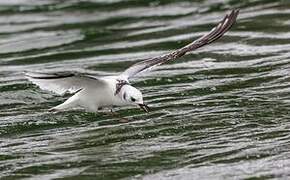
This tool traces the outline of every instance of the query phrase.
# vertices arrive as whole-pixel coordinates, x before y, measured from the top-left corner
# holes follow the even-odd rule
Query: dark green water
[[[202,0],[196,1],[174,0],[145,0],[141,1],[125,0],[89,0],[85,1],[69,0],[0,0],[0,176],[4,179],[53,179],[57,178],[74,179],[222,179],[272,178],[290,179],[290,10],[290,1],[258,0]],[[104,75],[116,74],[128,66],[141,59],[165,53],[182,46],[209,30],[232,8],[240,8],[241,12],[237,23],[226,36],[217,42],[188,55],[179,61],[161,66],[153,72],[144,74],[134,81],[134,85],[140,88],[145,95],[145,99],[151,106],[151,113],[146,114],[138,109],[130,107],[115,109],[124,117],[131,119],[128,123],[123,123],[117,118],[100,113],[70,112],[52,114],[46,111],[66,99],[41,90],[24,79],[22,72],[26,70],[34,71],[39,70],[74,71]]]

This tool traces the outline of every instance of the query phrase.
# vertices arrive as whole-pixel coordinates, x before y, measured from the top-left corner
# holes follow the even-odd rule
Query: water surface
[[[240,1],[236,0],[217,1],[211,0],[188,1],[182,0],[148,0],[144,1],[124,0],[90,0],[84,1],[38,0],[1,0],[0,5],[0,168],[2,178],[53,179],[57,178],[76,179],[207,179],[290,178],[290,51],[290,5],[287,1],[253,0]],[[152,110],[148,115],[133,107],[124,107],[115,109],[122,116],[131,120],[127,123],[121,123],[120,119],[103,113],[96,114],[76,111],[52,114],[46,110],[64,101],[68,97],[63,97],[41,90],[25,80],[22,72],[26,70],[35,71],[73,71],[103,75],[114,75],[139,60],[169,52],[186,44],[209,30],[232,8],[241,8],[237,24],[219,41],[183,57],[178,61],[161,66],[151,73],[142,74],[139,78],[134,79],[133,84],[141,89]]]

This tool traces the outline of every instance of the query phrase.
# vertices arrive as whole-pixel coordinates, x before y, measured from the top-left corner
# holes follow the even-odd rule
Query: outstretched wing
[[[35,84],[41,88],[41,89],[51,91],[58,94],[62,95],[66,93],[75,93],[80,90],[86,88],[96,88],[106,84],[103,80],[88,76],[73,74],[75,73],[48,73],[30,72],[26,72],[25,75],[33,84]]]
[[[186,54],[187,52],[192,51],[203,46],[211,43],[223,36],[233,25],[235,22],[239,12],[239,10],[232,10],[231,13],[226,15],[223,20],[219,22],[217,26],[213,28],[210,32],[201,37],[189,44],[179,49],[168,54],[148,59],[135,64],[124,71],[120,76],[125,79],[128,79],[141,72],[145,70],[151,69],[153,67],[162,64],[180,57]]]

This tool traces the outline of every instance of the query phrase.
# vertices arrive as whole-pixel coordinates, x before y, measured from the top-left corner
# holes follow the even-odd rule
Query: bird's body
[[[105,107],[132,105],[137,105],[147,112],[148,112],[148,106],[143,101],[143,97],[141,92],[129,84],[129,79],[139,73],[161,64],[174,60],[184,55],[189,52],[208,44],[220,38],[224,33],[228,31],[235,22],[239,11],[234,9],[229,15],[226,15],[224,19],[214,28],[208,33],[189,44],[177,50],[167,54],[145,60],[135,64],[124,71],[124,72],[117,76],[96,77],[85,75],[79,75],[72,73],[43,73],[27,72],[26,77],[32,82],[37,85],[42,89],[51,91],[58,94],[62,95],[66,93],[74,94],[63,103],[50,109],[58,111],[70,109],[78,107],[81,107],[90,112],[95,112],[99,109]]]
[[[120,91],[116,94],[117,87],[118,81],[122,81],[120,76],[107,76],[99,78],[91,76],[82,76],[75,74],[68,74],[64,72],[65,76],[61,73],[54,74],[52,73],[43,73],[27,72],[26,75],[28,79],[38,85],[44,89],[48,89],[60,95],[69,92],[73,93],[73,95],[63,103],[55,107],[51,108],[52,111],[57,111],[76,108],[83,108],[90,112],[96,112],[101,108],[108,107],[110,108],[114,106],[123,106],[131,104],[127,101],[125,101],[126,92],[136,89],[128,83],[124,84]],[[78,86],[67,88],[65,83],[71,81],[78,82]]]
[[[76,107],[80,107],[86,109],[86,110],[91,112],[95,112],[99,109],[104,107],[121,106],[126,105],[126,102],[122,101],[119,97],[120,96],[114,96],[114,93],[116,88],[115,83],[116,85],[116,77],[110,77],[112,76],[103,78],[99,79],[102,81],[104,85],[100,86],[97,85],[97,83],[95,84],[96,88],[87,88],[81,89],[68,99],[68,100],[61,104],[51,109],[54,110],[63,110]]]

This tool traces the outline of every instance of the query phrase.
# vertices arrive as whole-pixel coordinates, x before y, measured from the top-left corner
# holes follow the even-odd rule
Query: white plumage
[[[231,26],[235,23],[239,10],[233,10],[230,14],[226,15],[222,21],[208,33],[189,44],[177,50],[167,54],[142,61],[131,66],[118,76],[97,77],[67,73],[51,73],[27,72],[26,77],[33,83],[39,86],[41,89],[51,91],[60,95],[67,93],[74,94],[63,103],[51,109],[52,110],[64,110],[77,107],[81,107],[91,112],[96,112],[99,108],[106,107],[130,105],[137,105],[147,112],[148,112],[148,106],[143,101],[142,93],[137,89],[129,84],[129,79],[137,74],[146,70],[149,70],[156,66],[178,58],[186,54],[187,52],[192,51],[203,46],[211,43],[220,38],[223,34],[229,30]]]

